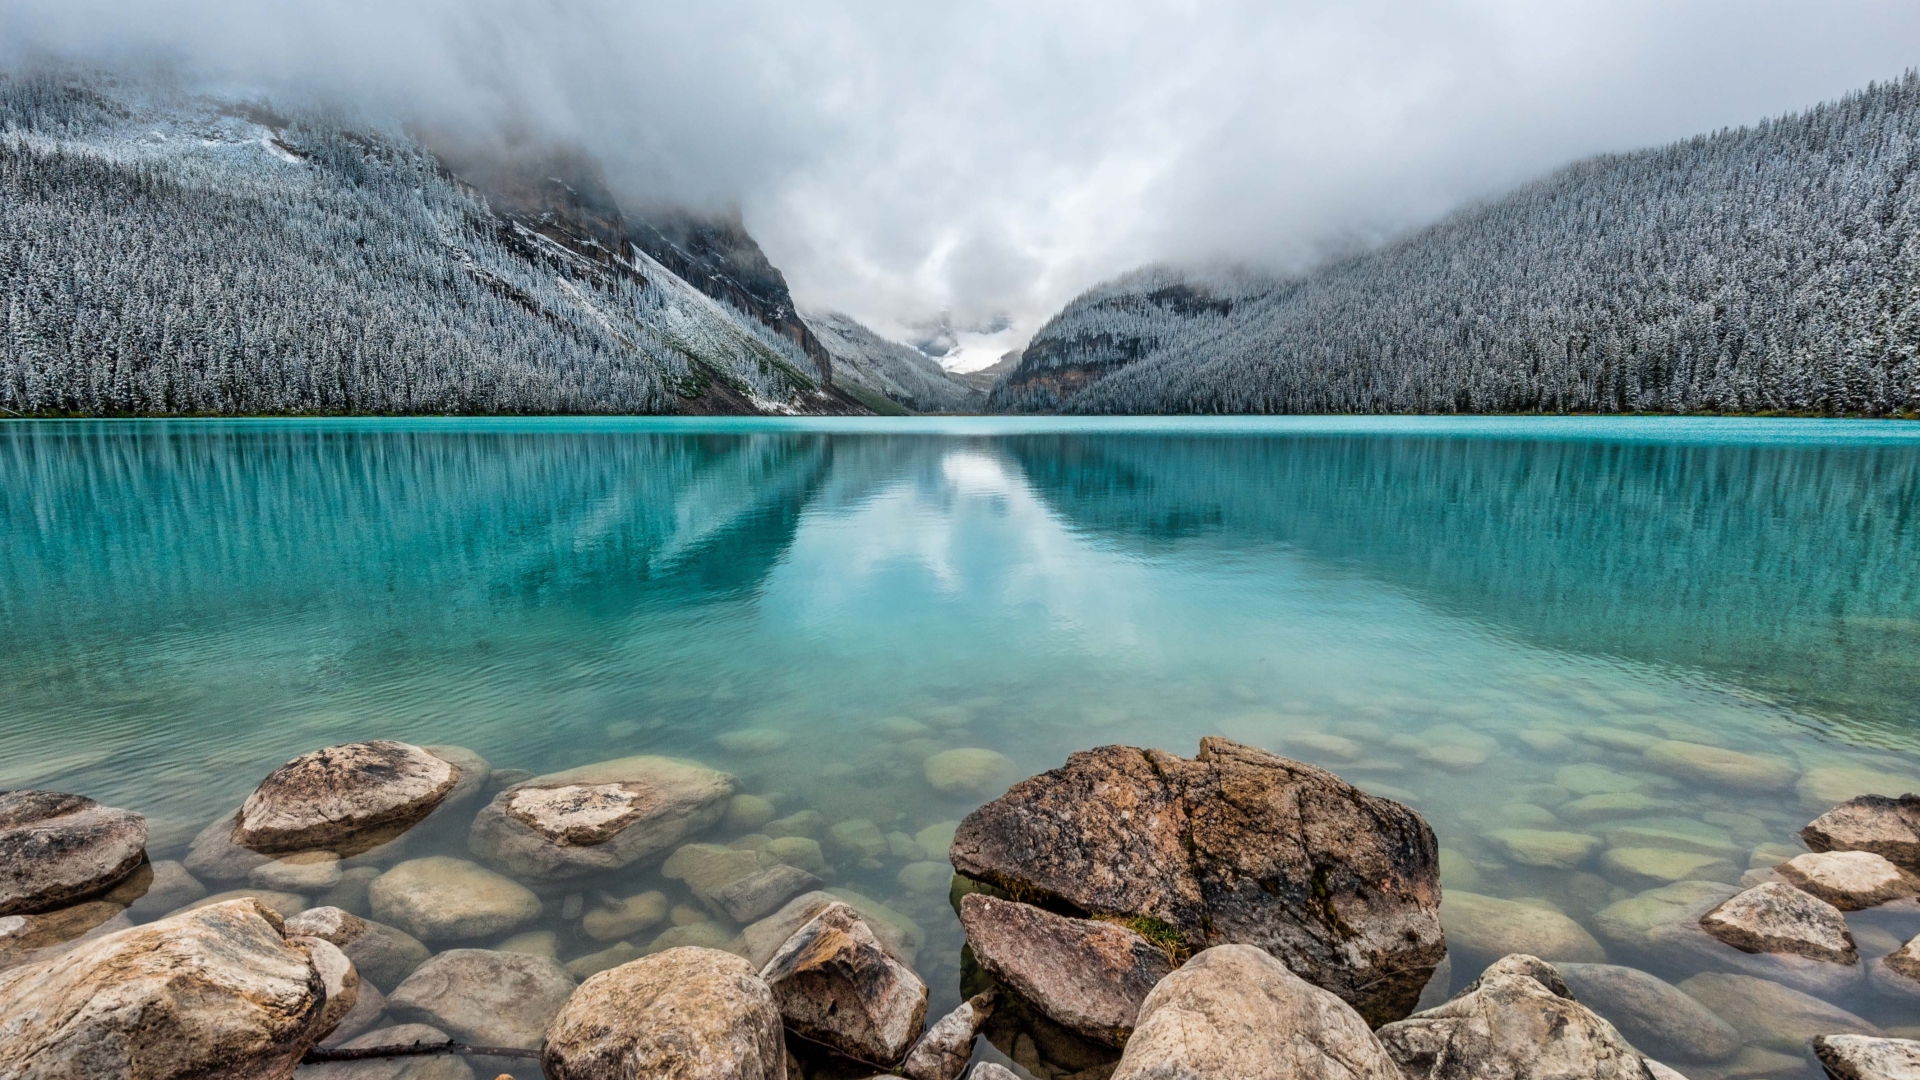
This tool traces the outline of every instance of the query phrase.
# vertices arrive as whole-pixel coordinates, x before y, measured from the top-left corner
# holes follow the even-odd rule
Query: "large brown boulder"
[[[1167,954],[1130,929],[1107,922],[1067,918],[1032,906],[976,893],[962,898],[960,917],[971,949],[983,969],[1054,1021],[1079,1034],[1109,1046],[1122,1047],[1134,1028],[1141,1001],[1173,967]]]
[[[1271,956],[1248,945],[1225,945],[1206,950],[1160,982],[1141,1005],[1137,1027],[1110,1080],[1236,1080],[1257,1077],[1267,1080],[1403,1080],[1392,1059],[1358,1014],[1338,997],[1299,978]]]
[[[889,1065],[902,1059],[920,1034],[927,1006],[928,989],[915,973],[889,955],[856,911],[846,903],[833,903],[804,925],[779,949],[760,974],[772,992],[784,1023],[803,1037],[859,1060]]]
[[[718,950],[685,947],[671,949],[604,971],[587,979],[560,1010],[549,1030],[541,1061],[548,1080],[786,1080],[787,1068],[781,1018],[770,990],[744,959]]]
[[[0,1075],[12,1080],[49,1080],[85,1077],[136,1077],[147,1080],[229,1077],[262,1080],[286,1078],[332,1016],[327,1012],[327,978],[315,966],[309,949],[282,937],[280,917],[253,901],[240,900],[213,905],[89,941],[55,959],[0,972]]]
[[[1590,1080],[1647,1080],[1642,1056],[1610,1023],[1576,1001],[1554,967],[1532,956],[1513,955],[1496,962],[1462,993],[1440,1006],[1379,1029],[1377,1035],[1408,1080],[1481,1080],[1495,1076],[1507,1080],[1556,1080],[1572,1076]]]
[[[1338,994],[1375,1025],[1407,1015],[1446,949],[1439,917],[1438,847],[1431,829],[1418,813],[1399,803],[1371,796],[1326,771],[1221,738],[1207,737],[1192,761],[1163,751],[1111,745],[1071,755],[1063,767],[1024,781],[964,819],[949,852],[957,871],[1040,905],[1090,915],[1151,920],[1188,950],[1232,943],[1258,945],[1308,981]]]
[[[518,877],[558,880],[617,869],[668,850],[720,820],[738,784],[734,777],[692,762],[656,756],[639,756],[604,762],[538,777],[502,791],[478,813],[469,833],[470,851]]]
[[[1897,866],[1920,874],[1920,795],[1907,794],[1898,798],[1869,794],[1854,798],[1838,805],[1803,828],[1799,836],[1813,852],[1866,851],[1881,855]]]
[[[78,795],[37,791],[0,792],[0,917],[39,913],[65,907],[108,890],[132,874],[144,862],[148,828],[143,815],[109,807]]]
[[[233,828],[233,842],[253,851],[270,854],[325,849],[349,856],[389,841],[425,818],[453,791],[461,778],[461,768],[414,745],[388,740],[374,740],[324,748],[293,759],[269,774],[243,804]]]

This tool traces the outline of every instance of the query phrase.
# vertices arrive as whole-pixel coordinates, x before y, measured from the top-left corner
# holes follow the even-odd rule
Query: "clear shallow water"
[[[1314,762],[1423,811],[1450,852],[1448,889],[1547,903],[1593,930],[1597,912],[1658,882],[1605,864],[1623,818],[1590,818],[1567,808],[1593,787],[1631,786],[1662,803],[1637,817],[1668,846],[1720,858],[1688,876],[1736,882],[1762,844],[1784,844],[1862,771],[1920,777],[1920,427],[1850,422],[1277,419],[1118,421],[323,421],[4,423],[0,436],[0,784],[74,790],[153,817],[155,858],[173,854],[287,757],[330,743],[377,736],[472,747],[499,768],[544,771],[640,752],[689,756],[728,770],[781,806],[907,833],[957,819],[986,796],[934,791],[921,760],[944,747],[990,747],[1029,775],[1086,746],[1122,741],[1191,753],[1202,734],[1225,733]],[[837,881],[910,915],[929,939],[918,963],[942,1007],[957,996],[959,936],[943,889],[915,893],[892,854],[864,866],[823,837]],[[1725,787],[1648,763],[1644,742],[1672,737],[1766,755],[1795,778],[1772,791]],[[1577,869],[1527,867],[1492,831],[1521,826],[1598,836],[1600,845]],[[1911,1006],[1851,991],[1827,995],[1887,1025],[1920,1022]],[[1920,907],[1855,916],[1902,939],[1920,931]],[[553,920],[567,958],[598,948]]]

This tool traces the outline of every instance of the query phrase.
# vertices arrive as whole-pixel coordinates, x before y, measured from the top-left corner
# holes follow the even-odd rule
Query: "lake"
[[[888,907],[913,934],[936,1012],[958,1002],[962,945],[942,861],[944,829],[1010,783],[1090,746],[1122,742],[1193,754],[1200,736],[1219,733],[1323,766],[1423,812],[1439,836],[1455,949],[1494,933],[1513,899],[1577,922],[1612,959],[1679,980],[1740,958],[1660,953],[1633,939],[1632,900],[1676,881],[1733,883],[1800,850],[1796,830],[1837,801],[1869,790],[1899,795],[1920,778],[1920,424],[1836,421],[1278,418],[1097,420],[427,420],[3,422],[0,435],[0,786],[70,790],[150,816],[153,859],[173,858],[288,757],[332,743],[376,737],[471,748],[498,769],[543,772],[643,752],[689,757],[730,772],[781,815],[874,823],[885,850],[838,843],[821,828],[823,878]],[[1884,953],[1920,931],[1920,907],[1907,902],[1849,916],[1864,954]],[[1912,1005],[1852,984],[1817,993],[1887,1027],[1915,1023]],[[1761,759],[1753,775],[1705,774],[1672,744],[1726,747]],[[581,935],[556,895],[545,919],[564,961],[608,947]],[[585,889],[585,902],[655,887],[685,895],[650,869]],[[463,822],[420,837],[413,848],[464,854]],[[1542,853],[1537,832],[1591,837],[1586,854]]]

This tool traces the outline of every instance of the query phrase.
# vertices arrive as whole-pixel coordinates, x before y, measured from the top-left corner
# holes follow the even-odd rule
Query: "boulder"
[[[286,933],[323,939],[339,947],[356,968],[363,979],[385,990],[396,986],[428,959],[430,953],[426,946],[410,935],[396,928],[361,918],[336,907],[319,907],[303,911],[286,920]]]
[[[1746,953],[1785,953],[1845,965],[1857,964],[1860,957],[1843,915],[1833,905],[1783,883],[1768,882],[1746,890],[1705,913],[1699,920],[1701,927],[1716,938]]]
[[[1916,937],[1886,955],[1877,958],[1869,965],[1871,981],[1876,989],[1893,996],[1908,998],[1920,998],[1920,937]]]
[[[1853,1034],[1815,1035],[1809,1043],[1816,1058],[1833,1080],[1920,1080],[1920,1041],[1904,1039],[1878,1038]]]
[[[1865,1020],[1834,1005],[1766,979],[1737,974],[1708,972],[1694,975],[1681,982],[1678,987],[1734,1027],[1746,1043],[1796,1053],[1802,1050],[1809,1039],[1818,1034],[1847,1033],[1880,1036],[1884,1033]]]
[[[476,1080],[473,1071],[463,1058],[450,1055],[432,1055],[331,1063],[301,1066],[295,1074],[296,1080]],[[445,1033],[423,1024],[403,1024],[366,1033],[338,1044],[339,1049],[366,1049],[423,1044],[442,1044],[452,1041]]]
[[[1798,776],[1798,770],[1785,760],[1748,754],[1724,748],[1690,742],[1669,740],[1655,743],[1644,750],[1642,756],[1649,767],[1680,779],[1702,781],[1740,791],[1762,793],[1781,791],[1790,787]]]
[[[297,757],[268,775],[242,805],[231,837],[236,844],[261,853],[274,854],[325,848],[349,856],[393,839],[425,818],[453,791],[461,776],[459,767],[416,746],[388,739],[332,746]]]
[[[1221,738],[1208,737],[1193,761],[1157,750],[1110,746],[1073,754],[1062,768],[1028,779],[965,818],[950,848],[950,861],[962,873],[1008,892],[1099,916],[1152,919],[1188,950],[1226,943],[1251,944],[1266,950],[1304,978],[1341,996],[1375,1024],[1407,1014],[1445,951],[1439,913],[1438,845],[1424,819],[1404,805],[1369,795],[1330,773]]]
[[[538,917],[543,907],[538,897],[522,885],[471,862],[443,855],[402,862],[374,881],[369,889],[370,906],[375,917],[427,942],[465,940],[504,934]]]
[[[1545,956],[1553,960],[1598,963],[1606,961],[1606,951],[1583,926],[1558,911],[1529,904],[1461,891],[1448,892],[1441,913],[1447,936],[1453,948],[1482,961],[1525,950],[1528,955]]]
[[[1266,951],[1249,945],[1229,944],[1209,948],[1160,981],[1140,1006],[1137,1024],[1111,1080],[1233,1080],[1256,1077],[1278,1080],[1402,1080],[1399,1070],[1361,1016],[1341,998],[1298,977]]]
[[[995,997],[991,990],[976,995],[928,1027],[903,1060],[897,1071],[908,1080],[957,1080],[970,1059],[975,1040],[993,1013]]]
[[[960,919],[976,961],[995,979],[1067,1029],[1108,1046],[1123,1047],[1134,1026],[1141,1001],[1174,968],[1166,951],[1128,927],[1108,922],[1068,918],[1028,905],[975,892],[962,898]]]
[[[1575,998],[1609,1021],[1635,1046],[1658,1057],[1690,1061],[1718,1061],[1734,1055],[1742,1044],[1738,1034],[1730,1025],[1676,987],[1644,971],[1629,967],[1600,964],[1563,963],[1555,966]]]
[[[41,791],[0,791],[0,917],[39,913],[69,906],[106,891],[130,876],[144,862],[147,833],[146,819],[138,813],[107,807],[83,796]]]
[[[1863,795],[1836,806],[1807,825],[1800,832],[1801,840],[1814,852],[1843,851],[1866,851],[1881,855],[1897,866],[1914,873],[1920,873],[1920,795],[1909,794],[1896,798],[1880,795]]]
[[[874,910],[878,905],[843,890],[834,892],[818,891],[804,893],[789,901],[774,913],[746,927],[740,934],[740,951],[757,970],[764,968],[783,944],[803,925],[835,902],[847,902],[859,911],[884,948],[897,959],[910,965],[918,943],[912,934],[895,920],[881,917],[885,913]]]
[[[680,947],[605,971],[586,980],[552,1021],[541,1062],[548,1080],[636,1080],[657,1077],[678,1080],[785,1080],[787,1072],[781,1016],[768,987],[745,960],[731,954],[706,949]]]
[[[1562,869],[1580,867],[1601,844],[1601,840],[1595,836],[1556,830],[1515,828],[1497,830],[1487,833],[1487,839],[1510,861],[1529,866]]]
[[[278,916],[253,901],[241,900],[207,907],[88,941],[57,958],[0,972],[0,1077],[114,1077],[287,1076],[322,1029],[326,986],[307,949],[284,939]]]
[[[738,923],[749,923],[774,911],[796,895],[820,888],[824,884],[811,873],[783,864],[760,871],[723,887],[712,898],[728,916]]]
[[[1842,911],[1863,910],[1895,900],[1920,896],[1920,878],[1900,868],[1879,854],[1867,851],[1850,850],[1805,853],[1779,864],[1775,869],[1786,882],[1831,904]]]
[[[387,1011],[398,1020],[428,1024],[451,1034],[459,1042],[531,1049],[539,1047],[551,1020],[574,991],[575,981],[558,963],[543,957],[478,949],[455,949],[433,955],[388,995]]]
[[[982,1062],[973,1069],[968,1075],[968,1080],[1022,1080],[1019,1076],[1000,1064],[993,1062]]]
[[[594,908],[586,912],[581,921],[581,930],[594,941],[612,941],[628,937],[666,921],[669,906],[666,895],[660,891],[652,890]]]
[[[929,991],[917,975],[887,954],[859,914],[848,904],[833,903],[799,929],[775,954],[760,974],[771,990],[785,1025],[800,1035],[853,1058],[885,1065],[900,1061],[920,1034]]]
[[[928,756],[923,763],[924,776],[931,787],[944,794],[962,796],[989,797],[1000,794],[1019,776],[1019,769],[1011,759],[997,752],[982,748],[961,748],[941,751]]]
[[[1684,881],[1650,890],[1604,908],[1593,917],[1596,928],[1609,944],[1659,965],[1704,970],[1728,970],[1775,981],[1822,996],[1845,995],[1858,990],[1864,969],[1789,953],[1745,953],[1709,934],[1699,921],[1705,914],[1741,891],[1736,887],[1714,882]]]
[[[618,869],[667,850],[720,821],[738,784],[735,777],[692,762],[656,756],[639,756],[613,760],[537,777],[499,792],[478,814],[468,835],[471,852],[516,876],[560,880]]]
[[[696,897],[710,901],[723,887],[757,873],[762,867],[760,854],[752,850],[737,849],[711,843],[695,843],[681,846],[662,864],[661,873],[665,878],[684,882]]]
[[[1497,961],[1463,992],[1439,1007],[1378,1029],[1378,1038],[1408,1080],[1479,1080],[1485,1076],[1521,1080],[1578,1077],[1588,1080],[1647,1080],[1640,1054],[1609,1022],[1575,1000],[1556,970],[1536,957],[1516,955]]]
[[[323,939],[286,935],[288,941],[307,950],[312,967],[321,977],[324,1000],[319,1022],[316,1029],[318,1038],[324,1038],[334,1032],[359,1002],[360,979],[351,962],[338,947]]]

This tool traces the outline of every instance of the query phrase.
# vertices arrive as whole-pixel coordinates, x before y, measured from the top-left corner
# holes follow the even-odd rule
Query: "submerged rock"
[[[1456,891],[1447,893],[1441,912],[1448,939],[1455,949],[1481,960],[1521,952],[1558,961],[1599,963],[1606,961],[1606,951],[1582,925],[1556,910],[1468,892]]]
[[[1842,911],[1863,910],[1895,900],[1920,896],[1920,878],[1901,869],[1880,854],[1864,851],[1830,851],[1801,854],[1778,865],[1775,869],[1786,882],[1831,904]]]
[[[1347,999],[1373,1023],[1409,1012],[1446,948],[1440,927],[1437,843],[1423,818],[1405,806],[1367,794],[1328,772],[1220,738],[1208,737],[1193,761],[1160,751],[1110,745],[1070,756],[1065,766],[1022,782],[964,819],[949,852],[959,872],[1020,895],[1060,901],[1093,915],[1154,919],[1189,949],[1224,943],[1252,944],[1267,950],[1309,980]]]
[[[903,1060],[897,1071],[908,1080],[957,1080],[970,1058],[975,1040],[993,1014],[995,994],[990,990],[976,995],[928,1027]]]
[[[692,762],[656,756],[640,756],[608,761],[534,778],[499,793],[478,813],[469,835],[471,852],[513,874],[530,878],[563,879],[620,868],[660,853],[720,821],[738,784],[734,777]]]
[[[1207,949],[1158,983],[1140,1006],[1137,1024],[1111,1080],[1222,1080],[1257,1077],[1283,1080],[1403,1080],[1399,1069],[1362,1018],[1341,998],[1298,977],[1267,952],[1248,945],[1228,944]]]
[[[1896,799],[1881,795],[1863,795],[1836,806],[1803,828],[1799,834],[1809,849],[1815,852],[1842,851],[1866,851],[1881,855],[1897,866],[1910,872],[1920,873],[1920,795],[1907,794]]]
[[[474,1080],[474,1073],[464,1059],[449,1054],[333,1063],[302,1066],[294,1073],[296,1080]],[[442,1044],[452,1041],[446,1034],[428,1025],[404,1024],[366,1033],[338,1044],[341,1049],[369,1049],[381,1047]]]
[[[432,956],[388,995],[388,1012],[397,1019],[428,1024],[452,1034],[458,1041],[530,1049],[538,1048],[551,1020],[574,991],[575,981],[558,963],[543,957],[478,949],[454,949]]]
[[[209,895],[188,905],[177,914],[203,907],[239,899],[251,899],[277,914],[282,920],[292,917],[308,907],[306,899],[298,894],[266,889],[237,889]]]
[[[259,888],[310,893],[328,891],[342,880],[339,854],[331,851],[305,851],[269,861],[251,870],[247,878],[249,884]]]
[[[361,918],[336,907],[319,907],[303,911],[287,919],[286,930],[289,935],[301,935],[324,939],[339,947],[364,978],[385,991],[396,986],[429,958],[430,952],[420,941],[396,928]]]
[[[727,916],[739,923],[749,923],[770,913],[798,894],[820,888],[824,884],[812,874],[792,866],[779,865],[758,872],[722,887],[712,897]]]
[[[1847,1034],[1817,1035],[1810,1040],[1810,1048],[1828,1075],[1836,1080],[1920,1080],[1920,1041]]]
[[[581,930],[595,941],[612,941],[625,938],[666,921],[669,906],[666,895],[660,891],[652,890],[588,910],[581,921]]]
[[[1850,966],[1859,962],[1858,951],[1841,913],[1828,903],[1783,883],[1772,882],[1753,887],[1727,900],[1701,916],[1699,922],[1708,933],[1742,951],[1752,953],[1785,953]]]
[[[1742,1042],[1735,1029],[1674,985],[1636,968],[1601,964],[1562,963],[1555,966],[1575,998],[1608,1020],[1635,1046],[1658,1057],[1690,1061],[1718,1061],[1737,1053]]]
[[[146,819],[138,813],[107,807],[83,796],[41,791],[0,791],[0,917],[44,912],[69,906],[106,891],[131,875],[144,862],[147,833]]]
[[[740,951],[758,970],[765,967],[779,949],[798,929],[832,904],[840,902],[848,903],[860,913],[885,949],[896,958],[910,966],[919,943],[917,927],[909,929],[871,900],[842,890],[803,893],[789,901],[774,913],[746,927],[740,934]]]
[[[541,1062],[548,1080],[634,1080],[657,1077],[679,1080],[779,1080],[787,1075],[782,1021],[770,990],[746,961],[725,952],[681,947],[599,973],[582,984],[552,1021]]]
[[[255,902],[242,900],[207,907],[91,940],[56,959],[0,972],[0,1075],[27,1077],[115,1077],[286,1076],[322,1030],[326,985],[308,950],[283,938],[278,917]]]
[[[1682,779],[1704,781],[1737,790],[1760,793],[1780,791],[1790,787],[1798,776],[1798,770],[1791,764],[1779,758],[1758,756],[1704,744],[1669,740],[1655,743],[1644,750],[1642,757],[1651,768]]]
[[[1719,883],[1686,881],[1653,889],[1603,908],[1594,918],[1595,926],[1608,943],[1660,965],[1689,967],[1698,970],[1729,970],[1779,982],[1820,995],[1840,995],[1856,991],[1864,973],[1861,968],[1785,953],[1746,953],[1712,936],[1701,924],[1700,917],[1740,892],[1738,888]]]
[[[504,934],[538,917],[543,907],[537,896],[522,885],[468,861],[445,856],[434,856],[400,863],[372,883],[368,896],[375,917],[427,942],[465,940]]]
[[[1596,836],[1563,831],[1528,828],[1514,828],[1491,831],[1486,838],[1510,860],[1528,866],[1562,869],[1570,869],[1580,866],[1603,842]]]
[[[1019,777],[1018,767],[1011,759],[995,751],[982,748],[961,748],[942,751],[927,757],[923,763],[923,772],[929,785],[943,794],[986,797],[1000,794]]]
[[[1737,974],[1708,972],[1697,974],[1681,982],[1678,987],[1734,1027],[1747,1043],[1798,1053],[1814,1035],[1826,1033],[1852,1033],[1879,1036],[1885,1034],[1867,1021],[1839,1007],[1770,980]]]
[[[832,904],[799,929],[776,953],[760,974],[771,990],[785,1024],[801,1036],[858,1059],[887,1065],[902,1059],[920,1033],[928,1001],[927,987],[912,971],[888,955],[858,913],[844,903]]]
[[[975,958],[990,975],[1067,1029],[1108,1046],[1122,1047],[1132,1032],[1141,1002],[1173,966],[1166,952],[1129,928],[1106,922],[1068,918],[1028,905],[975,893],[962,898],[960,919]]]
[[[331,746],[296,758],[272,772],[245,801],[235,822],[232,841],[251,850],[271,854],[327,848],[348,856],[388,841],[424,819],[453,791],[461,776],[459,767],[416,746],[388,739]]]
[[[208,889],[191,875],[179,861],[164,860],[150,864],[151,878],[145,891],[126,908],[128,916],[135,921],[149,921],[190,904],[208,895]]]
[[[321,979],[324,999],[319,1022],[316,1028],[316,1038],[324,1038],[333,1033],[359,1003],[361,980],[352,963],[338,947],[325,939],[287,935],[287,941],[307,950],[312,967]]]
[[[1574,1000],[1556,969],[1535,957],[1516,955],[1497,961],[1461,994],[1440,1006],[1379,1029],[1378,1037],[1408,1080],[1479,1080],[1488,1076],[1522,1080],[1575,1077],[1585,1080],[1647,1080],[1641,1056],[1608,1021]]]
[[[1920,937],[1916,937],[1886,955],[1875,959],[1869,966],[1871,982],[1877,990],[1897,997],[1920,998]]]

